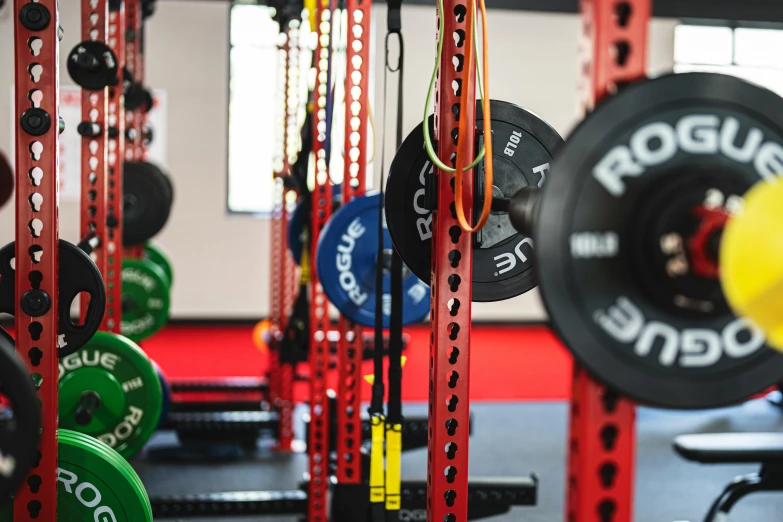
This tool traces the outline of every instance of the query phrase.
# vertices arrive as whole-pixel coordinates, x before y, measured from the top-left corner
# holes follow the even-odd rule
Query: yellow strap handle
[[[386,502],[385,506],[387,511],[399,511],[401,508],[401,464],[402,442],[402,424],[386,424],[386,450],[387,454],[386,473]]]
[[[310,265],[309,252],[307,246],[309,243],[305,237],[304,245],[301,256],[300,265],[300,285],[305,285],[309,284],[311,278]],[[309,232],[306,234],[309,235]]]
[[[384,482],[385,478],[384,469],[384,441],[385,437],[384,422],[384,417],[380,415],[373,415],[371,418],[371,439],[372,443],[370,457],[370,475],[369,479],[370,487],[370,503],[383,503],[385,499],[385,495]]]

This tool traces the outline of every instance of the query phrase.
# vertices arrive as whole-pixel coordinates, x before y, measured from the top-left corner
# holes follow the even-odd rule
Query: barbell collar
[[[510,221],[516,230],[525,235],[531,237],[533,228],[535,216],[540,202],[540,188],[525,187],[518,192],[508,201],[506,211],[508,212]],[[493,208],[496,202],[493,199]]]

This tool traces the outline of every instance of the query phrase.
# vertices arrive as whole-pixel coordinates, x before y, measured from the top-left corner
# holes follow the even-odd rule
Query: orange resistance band
[[[489,85],[487,21],[485,0],[479,0],[482,18],[483,62],[482,67],[484,82],[484,90],[482,102],[484,127],[485,165],[485,186],[482,213],[478,223],[475,227],[471,227],[466,218],[463,205],[463,173],[466,163],[462,147],[457,147],[455,182],[455,204],[458,220],[464,231],[474,233],[482,229],[490,216],[493,190],[493,157],[491,123]],[[469,78],[475,59],[473,37],[475,0],[468,0],[468,6],[466,18],[466,35],[464,45],[465,52],[464,69]],[[474,82],[467,82],[467,89],[463,83],[460,101],[460,106],[464,108],[470,103],[475,103]],[[467,118],[459,118],[458,143],[464,143],[468,133]]]

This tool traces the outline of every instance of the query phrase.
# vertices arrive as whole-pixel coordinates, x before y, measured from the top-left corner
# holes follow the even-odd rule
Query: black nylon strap
[[[403,294],[403,262],[396,250],[392,249],[391,258],[391,306],[389,340],[388,399],[386,422],[387,434],[398,429],[397,425],[403,424],[401,392],[402,370],[402,362]],[[401,31],[401,0],[390,0],[388,8],[388,30],[385,42],[386,51],[384,77],[384,84],[386,89],[388,72],[398,73],[398,84],[395,150],[399,150],[402,142],[403,110],[403,81],[404,43]],[[397,509],[386,509],[384,522],[399,522],[400,517],[399,504],[399,483],[391,487],[397,493],[387,497],[387,507],[396,501]],[[390,65],[390,40],[393,35],[397,37],[399,48],[399,55],[396,67]],[[396,461],[389,466],[400,467],[400,455],[398,451],[392,456]],[[386,94],[384,100],[384,122],[386,122]],[[385,160],[382,164],[385,173]],[[387,488],[387,495],[391,494]]]
[[[402,423],[401,385],[402,375],[402,367],[401,363],[403,343],[402,333],[403,325],[403,262],[397,251],[393,249],[391,267],[391,305],[389,351],[389,367],[388,371],[389,389],[387,423],[392,424]],[[404,103],[403,89],[404,71],[403,67],[404,53],[404,44],[401,31],[387,33],[387,71],[398,73],[398,89],[396,131],[396,150],[402,145],[402,135]],[[396,68],[391,68],[388,59],[389,39],[392,34],[397,36],[399,47],[399,60]]]

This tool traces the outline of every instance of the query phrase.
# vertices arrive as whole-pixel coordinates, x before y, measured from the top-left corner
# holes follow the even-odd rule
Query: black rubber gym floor
[[[721,489],[737,475],[757,471],[756,467],[746,465],[706,466],[684,461],[671,450],[672,438],[684,433],[778,431],[783,430],[783,414],[763,400],[756,400],[738,407],[704,412],[688,413],[640,409],[638,416],[635,522],[701,521],[709,505]],[[515,403],[493,404],[473,404],[474,430],[470,448],[471,476],[511,476],[536,472],[540,479],[538,506],[530,508],[516,508],[506,515],[486,520],[493,522],[557,522],[563,520],[566,422],[566,405],[562,403]],[[159,464],[139,457],[134,463],[151,497],[160,495],[267,489],[295,489],[307,464],[305,455],[280,456],[260,453],[255,459],[231,464]],[[730,519],[740,522],[764,522],[779,519],[783,510],[783,493],[749,495],[736,507]],[[407,478],[424,478],[426,469],[426,449],[403,454],[403,476]],[[163,432],[154,436],[150,447],[159,447],[174,442],[174,434]],[[406,411],[411,414],[426,414],[426,405],[408,405]],[[240,519],[270,522],[292,522],[294,517]],[[233,519],[189,519],[217,522],[239,520]]]

